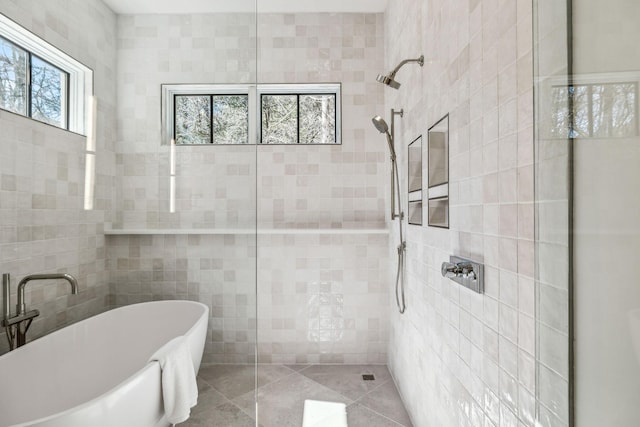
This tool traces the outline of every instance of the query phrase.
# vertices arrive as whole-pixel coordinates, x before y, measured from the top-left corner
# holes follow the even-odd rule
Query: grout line
[[[313,366],[317,366],[315,365],[309,364],[307,365],[303,368],[297,371],[296,372],[300,373],[308,369]]]
[[[391,378],[388,378],[387,380],[377,385],[373,388],[365,393],[362,397],[357,400],[359,400],[371,393],[378,389],[384,385],[386,385],[390,380],[391,382]]]
[[[371,412],[399,426],[405,427],[409,427],[393,419],[375,410],[374,410],[367,406],[362,403],[359,403],[359,400],[355,402],[347,406],[347,408],[355,405],[359,405],[360,406],[366,410]]]
[[[255,412],[251,412],[251,413],[245,410],[236,404],[232,401],[230,401],[232,405],[233,405],[250,418],[257,423],[258,422],[257,417]],[[255,409],[255,404],[254,407]]]
[[[270,366],[277,366],[285,368],[290,370],[291,372],[276,379],[270,381],[261,385],[257,385],[256,392],[262,388],[266,386],[276,382],[282,379],[287,378],[298,372],[294,370],[283,365],[267,365]],[[257,369],[257,376],[259,376],[260,364],[258,364]],[[258,378],[255,379],[258,380]]]

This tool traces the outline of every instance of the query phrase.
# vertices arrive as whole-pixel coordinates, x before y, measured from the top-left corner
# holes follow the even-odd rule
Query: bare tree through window
[[[5,39],[0,38],[0,108],[31,117],[37,120],[63,128],[67,128],[67,96],[68,74],[58,68],[20,48]],[[30,86],[28,82],[30,77]]]
[[[322,144],[335,143],[336,139],[335,109],[336,103],[335,95],[316,94],[310,95],[301,95],[299,100],[300,106],[300,143],[307,144]]]
[[[67,74],[37,57],[32,55],[31,64],[31,114],[32,118],[54,125],[61,127],[66,127],[66,98]]]
[[[218,95],[213,97],[213,143],[220,144],[248,144],[248,95]]]
[[[175,113],[176,133],[175,138],[176,144],[206,144],[211,143],[211,96],[175,96]]]
[[[327,144],[336,142],[336,94],[309,94],[279,95],[263,94],[262,99],[262,144]]]
[[[174,139],[177,145],[209,144],[216,145],[243,144],[340,144],[340,85],[333,83],[320,84],[297,84],[231,85],[203,84],[163,85],[163,141]]]
[[[262,144],[294,144],[298,142],[297,136],[298,130],[298,108],[296,95],[262,95]]]
[[[13,112],[25,115],[27,114],[27,67],[28,53],[4,39],[0,37],[0,107]]]

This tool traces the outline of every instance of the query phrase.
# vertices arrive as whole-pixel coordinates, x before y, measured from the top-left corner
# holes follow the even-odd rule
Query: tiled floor
[[[412,426],[386,366],[374,365],[258,365],[258,405],[260,427],[302,427],[304,399],[347,403],[348,427],[387,427]],[[215,365],[201,368],[199,374],[199,403],[192,411],[191,418],[179,427],[205,426],[228,427],[255,427],[255,405],[254,401],[255,371],[254,366],[238,365]],[[376,380],[364,381],[361,374],[373,374]]]

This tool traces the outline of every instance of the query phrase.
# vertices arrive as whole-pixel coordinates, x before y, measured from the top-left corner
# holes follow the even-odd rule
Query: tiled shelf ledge
[[[255,234],[262,235],[385,235],[389,233],[389,229],[330,229],[326,228],[320,229],[298,229],[281,229],[179,229],[104,229],[104,235],[251,235]]]

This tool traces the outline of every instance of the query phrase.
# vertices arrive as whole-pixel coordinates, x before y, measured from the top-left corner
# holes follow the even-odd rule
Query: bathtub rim
[[[153,369],[157,366],[157,370],[161,372],[158,361],[149,361],[137,371],[113,387],[107,390],[103,393],[83,403],[50,415],[16,424],[13,424],[9,427],[25,427],[53,420],[78,411],[95,404],[99,400],[103,399],[114,391],[131,383],[141,376],[146,374],[146,371]],[[182,336],[187,336],[200,326],[202,322],[208,323],[209,307],[205,304],[197,301],[185,300],[162,300],[158,301],[151,301],[131,304],[114,308],[66,326],[44,336],[29,342],[24,346],[0,356],[0,363],[4,356],[15,352],[42,338],[47,337],[52,340],[55,336],[66,329],[73,327],[79,323],[111,314],[114,311],[126,309],[137,306],[155,304],[183,303],[189,305],[197,305],[204,309],[202,314],[198,319]]]

